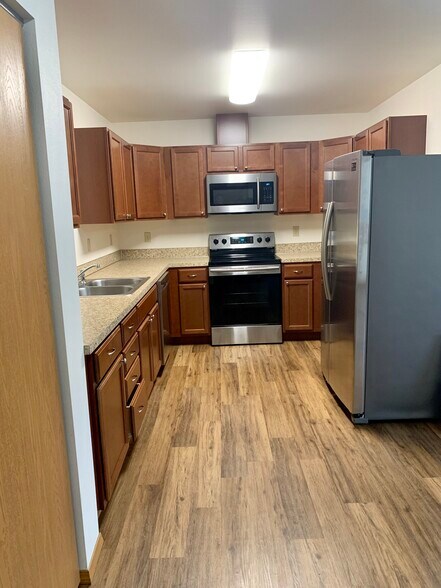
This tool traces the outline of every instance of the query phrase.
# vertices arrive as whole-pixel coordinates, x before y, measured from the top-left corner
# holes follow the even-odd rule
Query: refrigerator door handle
[[[329,278],[328,267],[328,245],[329,235],[331,224],[331,220],[333,212],[334,207],[334,203],[332,200],[328,205],[326,210],[323,228],[323,232],[321,248],[321,258],[323,281],[325,296],[327,300],[331,301],[332,298],[331,293]]]

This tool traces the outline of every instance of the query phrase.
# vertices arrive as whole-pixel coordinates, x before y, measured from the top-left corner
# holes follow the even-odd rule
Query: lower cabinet
[[[322,288],[321,281],[321,270],[320,263],[300,263],[284,264],[283,269],[282,296],[284,338],[289,339],[289,334],[297,338],[318,338],[321,327],[321,311],[322,301],[321,292]]]
[[[128,451],[129,445],[125,417],[125,386],[124,379],[123,356],[120,355],[100,384],[97,389],[98,408],[103,462],[106,500],[109,500],[112,494]]]
[[[179,284],[179,297],[181,313],[181,335],[210,335],[209,305],[208,294],[208,283],[199,283],[197,284]]]

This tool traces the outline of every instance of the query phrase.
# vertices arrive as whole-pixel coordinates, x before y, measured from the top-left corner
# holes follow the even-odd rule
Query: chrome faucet
[[[86,284],[85,273],[89,270],[93,268],[97,268],[98,269],[100,268],[100,264],[92,264],[79,272],[78,277],[78,286],[83,286]]]

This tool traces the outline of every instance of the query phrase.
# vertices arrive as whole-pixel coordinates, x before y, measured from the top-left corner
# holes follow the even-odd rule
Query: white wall
[[[441,153],[441,64],[372,110],[368,116],[368,126],[388,116],[392,116],[420,114],[427,114],[428,118],[427,123],[427,153],[433,154],[437,154]]]
[[[84,358],[79,296],[77,288],[75,252],[72,225],[69,178],[65,134],[55,15],[53,0],[10,0],[9,5],[26,20],[23,30],[26,70],[43,222],[50,293],[51,297],[61,395],[64,419],[79,564],[80,568],[87,568],[99,533],[97,516],[95,488]]]

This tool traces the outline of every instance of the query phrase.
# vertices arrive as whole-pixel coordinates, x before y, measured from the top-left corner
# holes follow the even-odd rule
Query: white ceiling
[[[111,121],[169,120],[211,117],[220,112],[246,111],[255,116],[270,115],[365,112],[428,71],[441,63],[441,0],[74,0],[55,0],[63,83]],[[261,92],[253,105],[237,108],[228,102],[228,79],[231,50],[270,48],[269,62]]]

